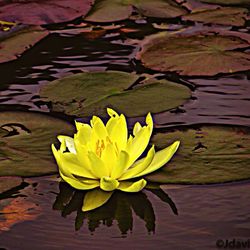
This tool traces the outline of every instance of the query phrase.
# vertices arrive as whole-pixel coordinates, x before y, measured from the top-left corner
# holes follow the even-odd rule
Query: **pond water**
[[[88,213],[81,212],[82,201],[84,196],[84,192],[77,192],[64,183],[59,183],[57,177],[45,177],[24,178],[25,185],[0,196],[0,209],[7,207],[6,212],[0,212],[0,249],[111,249],[216,249],[217,240],[223,240],[226,248],[226,241],[237,239],[243,242],[250,239],[250,192],[248,192],[250,185],[249,181],[214,185],[161,185],[162,190],[148,189],[136,194],[128,195],[116,192],[108,203],[101,208]],[[174,32],[186,29],[190,34],[194,30],[219,28],[215,26],[205,26],[183,22],[178,19],[164,19],[146,18],[119,22],[115,25],[105,26],[106,31],[102,34],[90,32],[83,32],[84,28],[79,26],[80,20],[65,24],[45,26],[51,33],[16,60],[0,64],[1,83],[0,88],[0,112],[8,110],[37,111],[73,122],[75,117],[50,110],[50,104],[39,97],[39,90],[50,81],[79,72],[115,70],[140,73],[144,77],[152,75],[159,79],[168,79],[188,86],[192,92],[192,98],[177,108],[153,115],[156,131],[179,125],[210,124],[221,124],[250,126],[250,86],[249,82],[250,74],[246,71],[207,77],[199,76],[191,77],[183,76],[173,73],[161,73],[145,68],[135,56],[141,47],[140,41],[146,36],[160,31],[157,27],[162,23],[167,24],[167,31]],[[232,29],[247,34],[250,28],[248,20],[243,28]],[[142,117],[128,119],[130,129],[135,121]],[[222,30],[229,30],[231,26],[223,26]]]
[[[60,189],[57,181],[42,177],[29,179],[30,185],[15,194],[21,207],[28,203],[36,204],[22,214],[34,214],[34,220],[24,222],[15,225],[9,230],[2,228],[0,237],[1,241],[1,247],[5,249],[33,249],[34,245],[38,249],[107,249],[116,247],[120,249],[152,249],[156,247],[160,249],[216,249],[216,240],[231,240],[235,239],[248,240],[250,223],[249,210],[250,193],[245,191],[250,187],[249,182],[233,184],[202,186],[184,186],[178,185],[166,186],[160,191],[152,190],[146,190],[142,193],[129,195],[122,193],[115,193],[111,200],[101,208],[87,214],[81,212],[83,193],[79,192],[74,193],[73,189],[64,183],[60,183]],[[13,197],[8,199],[13,200]]]

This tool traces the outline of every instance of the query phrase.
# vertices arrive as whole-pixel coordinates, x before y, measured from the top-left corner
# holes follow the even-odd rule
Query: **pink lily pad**
[[[69,21],[81,16],[85,15],[90,9],[94,1],[92,0],[70,0],[72,1],[64,0],[12,0],[10,1],[0,0],[0,20],[15,22],[26,24],[31,24],[40,25],[44,24],[57,23]]]

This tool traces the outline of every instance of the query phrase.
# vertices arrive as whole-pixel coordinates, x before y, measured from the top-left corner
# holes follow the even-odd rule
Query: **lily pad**
[[[11,1],[0,0],[0,20],[12,22],[16,22],[26,24],[42,25],[43,24],[57,23],[69,21],[86,14],[89,10],[94,1],[95,0],[73,0],[69,1],[65,0],[9,0]]]
[[[174,129],[166,133],[160,133],[155,135],[152,140],[158,147],[162,148],[176,140],[181,140],[181,145],[174,158],[163,169],[148,176],[147,179],[151,181],[166,183],[197,184],[204,184],[219,183],[243,180],[250,179],[250,129],[245,127],[233,127],[218,125],[198,126],[194,129],[189,127],[181,129]]]
[[[57,134],[66,134],[73,133],[73,126],[64,121],[46,115],[30,112],[16,112],[6,111],[0,113],[0,127],[6,131],[6,135],[0,134],[0,176],[36,176],[55,173],[58,171],[51,152],[51,144],[55,142]]]
[[[172,18],[177,17],[183,15],[187,13],[186,9],[185,9],[172,0],[97,0],[85,19],[85,20],[89,21],[98,22],[110,22],[123,20],[128,18],[131,16],[134,9],[140,14],[148,17],[167,18]]]
[[[17,59],[21,54],[39,41],[43,38],[48,35],[48,31],[46,31],[39,27],[32,27],[22,26],[18,27],[19,26],[12,28],[10,31],[4,32],[0,34],[0,63],[6,62],[8,61]]]
[[[5,192],[20,185],[22,182],[22,178],[18,177],[0,177],[0,194]]]
[[[225,7],[219,7],[221,8],[213,9],[207,9],[199,11],[193,12],[192,13],[182,17],[183,20],[208,23],[215,24],[227,25],[236,26],[242,26],[245,24],[247,17],[248,10],[245,8]]]
[[[247,41],[235,36],[209,35],[171,35],[165,34],[151,39],[146,43],[140,55],[142,62],[146,67],[159,71],[171,71],[176,72],[182,75],[187,75],[191,76],[202,75],[210,76],[222,73],[231,73],[241,71],[245,71],[250,69],[250,53],[240,51],[236,51],[236,49],[245,48],[249,47],[250,45]]]
[[[202,2],[215,4],[226,5],[250,5],[250,0],[225,0],[227,1],[223,0],[199,0]]]
[[[87,116],[97,115],[106,116],[106,108],[109,107],[119,111],[130,117],[142,116],[148,113],[148,112],[155,113],[171,109],[180,105],[188,99],[190,98],[190,90],[186,86],[165,80],[152,80],[146,83],[140,84],[134,87],[130,87],[140,78],[136,75],[117,71],[109,71],[105,72],[97,72],[81,73],[66,77],[52,82],[42,88],[39,94],[46,100],[52,102],[52,110],[56,111],[65,112],[66,114],[86,117]]]

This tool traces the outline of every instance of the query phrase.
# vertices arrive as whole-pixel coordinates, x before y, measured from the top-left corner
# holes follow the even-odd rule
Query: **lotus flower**
[[[168,147],[158,152],[155,152],[154,144],[148,151],[146,157],[137,160],[145,150],[148,145],[153,129],[153,122],[150,112],[146,117],[146,126],[143,126],[138,122],[134,125],[133,134],[128,136],[128,132],[125,115],[119,115],[113,110],[109,108],[107,110],[110,118],[105,126],[102,120],[98,116],[93,116],[90,125],[78,122],[76,122],[76,126],[77,132],[73,138],[61,135],[57,137],[61,143],[59,151],[52,144],[52,150],[59,167],[59,172],[62,179],[73,187],[80,190],[86,190],[95,189],[85,195],[83,210],[85,211],[93,209],[105,203],[111,196],[113,191],[117,189],[126,192],[138,192],[146,186],[147,182],[143,177],[148,174],[159,169],[169,161],[178,148],[180,143],[178,140]]]

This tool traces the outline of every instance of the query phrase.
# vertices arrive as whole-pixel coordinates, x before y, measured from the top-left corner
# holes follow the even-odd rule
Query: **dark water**
[[[138,194],[127,195],[123,193],[115,193],[108,204],[103,206],[102,210],[93,212],[85,216],[80,210],[83,193],[79,192],[74,193],[67,185],[60,185],[60,195],[59,191],[59,184],[55,181],[33,178],[32,182],[39,183],[35,188],[31,185],[20,192],[27,197],[19,197],[19,202],[31,202],[37,204],[33,210],[37,210],[39,214],[36,220],[23,222],[15,225],[8,231],[0,231],[1,247],[8,249],[108,249],[156,249],[181,249],[216,249],[216,241],[220,239],[225,240],[239,239],[243,241],[249,239],[250,225],[249,206],[250,192],[246,192],[250,187],[249,181],[245,183],[204,186],[177,186],[163,187],[162,191],[157,193],[146,190]],[[0,221],[4,216],[0,214]]]
[[[250,216],[249,212],[250,202],[249,182],[244,183],[204,186],[162,186],[164,191],[156,194],[148,190],[134,196],[127,196],[117,192],[104,210],[85,215],[80,212],[83,193],[75,193],[69,188],[61,186],[59,191],[59,183],[51,180],[46,177],[36,179],[24,180],[33,183],[20,191],[16,198],[7,198],[0,200],[0,207],[16,199],[20,205],[25,204],[27,212],[36,215],[33,219],[22,214],[24,222],[15,224],[15,219],[10,220],[9,230],[5,227],[0,228],[0,249],[134,249],[216,249],[216,241],[220,239],[225,240],[231,240],[235,239],[244,240],[250,238]],[[249,72],[244,72],[227,75],[220,75],[213,77],[191,78],[178,76],[174,74],[163,74],[144,69],[135,58],[136,52],[140,50],[139,42],[144,36],[159,31],[154,29],[152,23],[161,24],[159,20],[153,20],[148,21],[132,21],[121,23],[127,28],[136,28],[140,31],[128,33],[121,32],[118,27],[107,31],[102,37],[91,39],[77,30],[69,31],[65,26],[51,27],[51,34],[36,45],[16,61],[0,64],[1,83],[0,88],[0,110],[33,110],[43,112],[50,112],[47,104],[39,98],[39,89],[50,81],[71,74],[86,71],[94,71],[115,70],[151,74],[161,78],[166,78],[189,86],[192,91],[192,98],[182,106],[169,112],[165,112],[153,116],[157,127],[162,128],[181,124],[212,123],[243,125],[250,125],[250,94]],[[182,29],[187,25],[175,20],[169,23],[169,31]],[[0,223],[6,222],[6,214],[0,212]],[[245,27],[243,31],[247,34],[249,27]],[[189,32],[198,28],[194,26]],[[63,115],[50,113],[56,116]],[[70,116],[65,118],[72,120]]]
[[[39,91],[42,86],[52,80],[57,79],[70,74],[88,71],[118,70],[128,72],[135,72],[139,74],[152,74],[159,78],[166,78],[189,86],[192,91],[192,98],[180,107],[171,111],[161,113],[154,116],[155,124],[156,127],[164,127],[182,124],[207,123],[219,123],[243,125],[250,125],[249,116],[250,100],[249,95],[250,91],[249,76],[249,72],[231,74],[212,77],[195,78],[181,77],[174,74],[165,74],[154,72],[144,68],[135,58],[136,52],[140,51],[140,42],[145,36],[160,31],[152,27],[152,23],[145,23],[140,24],[130,21],[125,23],[125,28],[137,29],[137,32],[125,33],[120,30],[119,27],[109,30],[101,37],[94,39],[89,38],[81,29],[67,29],[51,30],[51,34],[28,51],[18,60],[0,65],[1,82],[0,91],[0,110],[10,109],[33,110],[44,112],[49,112],[48,105],[42,101],[39,96]],[[198,25],[186,28],[186,33],[191,33],[195,31],[205,29],[203,26]],[[170,23],[169,26],[170,32],[173,30],[180,30],[187,26]],[[246,28],[245,33],[249,32]]]

